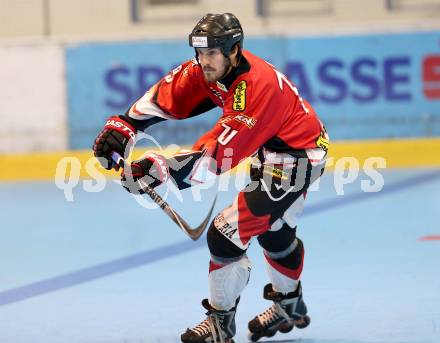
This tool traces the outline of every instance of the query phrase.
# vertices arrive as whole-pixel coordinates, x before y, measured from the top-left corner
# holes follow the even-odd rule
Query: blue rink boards
[[[62,191],[51,182],[24,183],[0,183],[0,205],[2,216],[0,228],[0,343],[113,343],[180,342],[179,336],[188,327],[199,323],[205,317],[200,302],[206,296],[209,254],[204,238],[193,243],[159,210],[147,210],[134,201],[120,186],[110,182],[103,192],[87,193],[79,187],[73,191],[74,202],[66,202]],[[303,280],[304,297],[313,323],[306,329],[278,335],[260,342],[345,343],[440,343],[440,241],[434,238],[440,236],[440,170],[435,169],[384,170],[385,187],[378,193],[363,193],[360,188],[360,179],[345,188],[345,196],[337,195],[333,185],[333,173],[325,173],[318,192],[310,192],[298,229],[298,236],[304,241],[306,252]],[[247,322],[270,304],[262,298],[262,289],[268,281],[260,248],[255,240],[248,252],[253,265],[250,282],[243,293],[237,314],[237,343],[247,342]],[[203,202],[194,202],[186,191],[183,204],[171,197],[169,201],[193,226],[197,225],[205,215],[215,191],[203,191]],[[217,211],[230,203],[236,192],[219,192]]]

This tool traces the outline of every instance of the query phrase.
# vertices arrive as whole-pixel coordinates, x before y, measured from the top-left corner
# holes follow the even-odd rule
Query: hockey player
[[[208,168],[219,174],[230,170],[247,157],[254,156],[250,172],[251,183],[239,192],[232,204],[216,215],[208,230],[207,241],[211,257],[209,267],[209,298],[201,302],[207,313],[207,318],[182,334],[181,341],[187,343],[216,342],[231,342],[236,332],[235,316],[241,293],[249,279],[251,268],[246,252],[252,238],[256,237],[263,250],[270,282],[264,289],[264,298],[273,302],[272,306],[249,321],[250,339],[255,341],[265,336],[273,336],[277,331],[288,332],[294,327],[305,328],[310,322],[303,298],[300,278],[303,266],[304,252],[303,242],[296,236],[296,216],[301,212],[308,187],[322,174],[328,146],[328,135],[310,104],[301,98],[296,87],[280,72],[264,60],[243,49],[243,31],[238,19],[231,13],[206,15],[198,22],[189,36],[189,45],[195,49],[196,58],[183,64],[164,77],[133,104],[126,114],[110,117],[95,141],[93,150],[108,170],[115,165],[110,156],[114,151],[123,156],[128,144],[133,141],[138,131],[144,130],[153,124],[166,119],[184,119],[200,114],[218,106],[223,109],[223,113],[211,130],[198,139],[190,151],[168,158],[151,153],[131,164],[122,175],[123,186],[135,193],[139,191],[138,179],[147,179],[152,188],[170,179],[181,189],[190,187],[204,168]],[[205,164],[207,158],[212,160]]]

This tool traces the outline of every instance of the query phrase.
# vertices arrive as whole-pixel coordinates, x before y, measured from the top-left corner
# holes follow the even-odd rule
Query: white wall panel
[[[45,20],[47,20],[45,13],[44,0],[0,0],[0,37],[8,37],[12,38],[21,37],[40,37],[44,35],[45,27]]]
[[[0,80],[1,84],[0,99],[0,153],[32,151],[51,151],[64,150],[66,146],[66,110],[64,66],[64,55],[62,46],[53,44],[34,44],[36,45],[8,46],[0,46]]]

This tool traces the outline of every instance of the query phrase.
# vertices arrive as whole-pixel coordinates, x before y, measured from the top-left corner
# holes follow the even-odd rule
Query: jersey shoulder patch
[[[246,93],[247,83],[244,79],[237,84],[234,91],[233,106],[233,110],[236,111],[244,111],[246,107]]]

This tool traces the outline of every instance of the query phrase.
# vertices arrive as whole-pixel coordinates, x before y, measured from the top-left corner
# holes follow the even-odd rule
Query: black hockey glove
[[[152,188],[156,187],[162,183],[167,181],[169,177],[169,172],[167,159],[160,155],[154,153],[150,153],[143,158],[136,161],[132,162],[130,166],[125,168],[121,176],[121,183],[124,188],[131,193],[136,194],[144,194],[145,184]]]
[[[116,166],[111,157],[112,152],[116,152],[123,157],[128,144],[128,143],[133,144],[136,136],[137,131],[135,127],[122,118],[124,116],[111,116],[107,121],[103,129],[95,140],[93,147],[95,157],[97,157],[104,168],[109,170]]]

